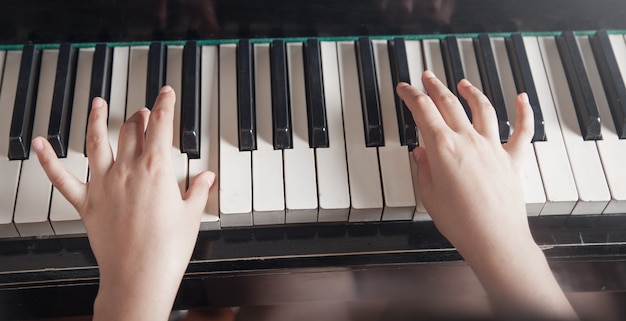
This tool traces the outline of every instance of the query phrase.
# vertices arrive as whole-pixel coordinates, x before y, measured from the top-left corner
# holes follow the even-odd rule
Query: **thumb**
[[[415,161],[417,165],[417,180],[420,190],[424,190],[429,185],[432,178],[428,158],[426,153],[426,149],[423,147],[416,147],[413,151],[413,156]]]
[[[184,199],[192,208],[203,209],[208,201],[209,191],[214,182],[216,177],[214,173],[209,171],[205,171],[197,175],[192,181],[184,197]]]

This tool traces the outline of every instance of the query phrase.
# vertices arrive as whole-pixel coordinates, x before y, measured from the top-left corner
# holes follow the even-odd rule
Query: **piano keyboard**
[[[363,38],[344,40],[293,39],[262,41],[157,43],[125,46],[120,44],[38,46],[26,45],[20,48],[0,48],[0,189],[0,237],[41,236],[85,233],[79,215],[49,182],[30,147],[31,138],[40,135],[48,138],[68,170],[85,182],[88,178],[85,132],[91,98],[101,96],[109,101],[109,138],[115,154],[120,128],[126,118],[143,106],[151,107],[161,85],[170,84],[178,94],[172,150],[181,190],[186,188],[189,178],[206,169],[219,173],[202,219],[202,230],[243,226],[325,222],[352,222],[429,219],[416,191],[414,162],[408,151],[420,144],[419,133],[407,109],[394,93],[395,84],[402,80],[421,88],[420,75],[429,68],[456,93],[456,83],[464,77],[483,90],[495,105],[502,143],[507,141],[515,123],[514,98],[518,92],[527,91],[535,112],[535,134],[531,150],[523,164],[522,175],[528,215],[598,215],[626,213],[626,114],[626,40],[622,34],[564,32],[537,36],[522,35],[424,38]]]

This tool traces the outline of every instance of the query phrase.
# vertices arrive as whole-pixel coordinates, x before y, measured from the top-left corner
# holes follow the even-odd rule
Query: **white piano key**
[[[283,150],[275,150],[273,144],[272,106],[269,43],[254,45],[255,89],[257,133],[257,149],[252,152],[252,181],[256,183],[252,185],[253,193],[253,219],[254,225],[273,224],[281,224],[285,222],[285,197],[283,180]]]
[[[81,48],[79,51],[77,64],[73,103],[68,144],[67,157],[59,159],[68,171],[83,182],[87,182],[88,162],[84,154],[85,134],[87,123],[88,112],[90,104],[90,84],[93,58],[95,50],[94,48]],[[52,197],[50,208],[50,220],[56,235],[79,234],[86,233],[84,225],[78,212],[65,198],[56,188],[53,188]]]
[[[399,132],[394,94],[395,86],[392,81],[387,41],[375,40],[373,44],[373,49],[382,115],[385,142],[384,146],[378,147],[378,151],[384,199],[384,207],[382,220],[411,220],[415,211],[415,199],[408,148],[400,144]]]
[[[571,214],[601,214],[610,199],[610,195],[596,146],[595,141],[587,141],[583,140],[567,81],[554,37],[539,37],[539,43],[547,75],[551,89],[564,141],[578,192],[578,201]]]
[[[545,193],[538,164],[535,155],[535,148],[531,143],[520,168],[527,213],[530,216],[534,216],[539,215],[546,201]],[[515,105],[515,101],[517,93],[505,42],[504,38],[498,37],[491,37],[491,43],[499,77],[512,131],[515,131],[515,124],[517,117]]]
[[[422,42],[415,40],[410,40],[405,42],[407,54],[407,63],[408,63],[411,85],[415,87],[420,91],[425,92],[425,90],[421,80],[422,75],[425,69],[422,54]],[[417,165],[411,153],[409,156],[415,201],[416,205],[413,220],[418,221],[431,221],[432,219],[426,210],[419,194],[419,189],[417,181]],[[425,146],[418,127],[419,146]]]
[[[345,147],[343,122],[337,52],[336,42],[321,42],[320,45],[324,86],[324,95],[326,107],[329,141],[329,147],[315,149],[317,168],[318,194],[319,203],[318,222],[348,221],[350,206],[350,191],[348,183],[348,176]]]
[[[427,39],[423,41],[424,51],[424,62],[426,70],[430,70],[445,86],[447,86],[446,73],[441,50],[440,41],[436,39]],[[421,75],[419,79],[420,79],[419,83],[421,83]]]
[[[470,83],[482,91],[482,84],[480,76],[480,72],[478,68],[478,64],[476,58],[476,54],[474,50],[473,39],[469,38],[458,38],[457,41],[458,44],[465,77]]]
[[[540,102],[545,123],[546,141],[540,141],[533,143],[546,195],[546,202],[540,215],[570,214],[576,204],[578,197],[576,186],[565,147],[558,118],[552,96],[538,42],[537,37],[524,37],[524,43],[537,93]]]
[[[611,113],[590,43],[588,37],[578,37],[578,43],[580,47],[584,65],[588,75],[596,101],[600,115],[601,121],[601,130],[603,139],[596,141],[597,147],[604,171],[611,197],[610,201],[603,213],[609,214],[626,213],[626,168],[623,161],[626,160],[626,140],[619,139]],[[610,35],[609,38],[616,57],[626,57],[626,44],[621,36],[617,35]],[[623,79],[626,79],[626,61],[619,59],[617,61]]]
[[[166,83],[172,87],[177,96],[175,104],[173,133],[172,150],[172,157],[175,168],[175,172],[181,194],[184,195],[187,189],[188,165],[187,153],[181,153],[180,144],[181,103],[182,87],[182,73],[183,51],[183,46],[174,46],[172,45],[167,47]]]
[[[126,120],[137,111],[145,106],[148,65],[149,46],[130,46],[130,52],[128,72],[128,80],[126,108]]]
[[[377,155],[377,149],[366,147],[365,142],[360,94],[355,48],[353,42],[339,42],[338,46],[342,99],[342,106],[344,114],[344,122],[347,156],[351,197],[351,210],[349,221],[377,221],[381,219],[383,205],[383,201]]]
[[[35,150],[31,148],[28,159],[23,161],[16,201],[14,220],[16,226],[21,236],[39,236],[54,235],[53,231],[48,220],[49,209],[52,186],[45,173],[38,161]],[[46,138],[48,128],[58,55],[58,49],[49,49],[42,52],[40,74],[32,137],[42,136]]]
[[[236,50],[236,44],[225,44],[220,46],[219,72],[220,86],[220,110],[219,114],[220,128],[220,170],[219,174],[220,184],[219,197],[221,227],[242,226],[252,226],[252,219],[251,152],[240,152],[238,146],[238,122],[237,115]]]
[[[308,142],[308,127],[306,97],[304,76],[303,55],[302,43],[287,43],[287,58],[289,78],[290,100],[292,114],[293,136],[293,148],[284,150],[285,197],[286,209],[286,223],[293,223],[316,222],[318,218],[317,211],[318,204],[314,149],[310,148]]]
[[[113,60],[111,70],[110,96],[108,104],[109,111],[108,120],[108,137],[114,157],[116,157],[120,130],[125,120],[127,89],[130,50],[129,47],[115,47],[113,50]]]
[[[201,144],[200,155],[199,159],[189,159],[189,175],[190,180],[203,171],[209,170],[217,174],[219,173],[219,120],[218,116],[219,108],[219,96],[218,73],[219,68],[218,51],[218,46],[203,46],[201,60],[201,98],[200,140]],[[202,214],[200,230],[212,230],[219,229],[219,194],[219,179],[216,179],[210,190],[209,199]]]
[[[0,51],[0,79],[2,80],[0,90],[0,115],[4,115],[0,119],[0,176],[2,179],[2,184],[0,184],[0,238],[7,237],[17,237],[19,235],[13,223],[13,217],[15,201],[18,186],[19,176],[22,161],[13,161],[9,160],[8,155],[11,118],[13,111],[21,58],[21,51]]]

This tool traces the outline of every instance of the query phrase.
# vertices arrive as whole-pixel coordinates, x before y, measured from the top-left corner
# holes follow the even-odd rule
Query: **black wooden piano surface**
[[[290,1],[194,0],[66,1],[25,0],[3,3],[0,12],[0,44],[110,42],[195,39],[220,39],[337,36],[520,32],[578,30],[626,30],[626,3],[622,0],[536,0],[522,1],[478,0],[406,1],[394,0]],[[201,232],[190,265],[183,281],[175,307],[228,306],[294,302],[322,297],[335,292],[335,288],[319,289],[320,284],[329,287],[329,280],[357,279],[366,285],[373,275],[399,274],[417,281],[430,280],[432,286],[444,287],[452,293],[463,292],[453,286],[468,270],[458,254],[430,222],[390,222],[386,223],[308,225],[233,229]],[[98,282],[97,266],[85,237],[50,237],[0,240],[0,319],[26,318],[90,313]],[[607,216],[575,216],[537,217],[529,219],[536,241],[544,248],[557,277],[567,291],[626,291],[626,213]],[[356,291],[348,300],[373,294]],[[395,293],[382,291],[376,295],[382,297]]]

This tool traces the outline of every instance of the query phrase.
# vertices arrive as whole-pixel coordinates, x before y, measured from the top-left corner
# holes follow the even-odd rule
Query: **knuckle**
[[[171,119],[172,114],[170,110],[166,108],[159,108],[152,111],[151,114],[155,121],[158,121],[169,120],[170,117]]]
[[[104,144],[104,137],[101,135],[93,133],[91,133],[87,135],[87,145],[91,147],[92,148],[97,148]]]
[[[159,173],[163,171],[165,164],[164,158],[159,155],[155,155],[150,153],[143,156],[143,161],[145,165],[145,169],[150,173]]]
[[[458,98],[451,93],[443,93],[438,96],[438,100],[440,104],[445,104],[447,105],[454,104],[458,103]]]
[[[429,103],[430,99],[427,95],[421,94],[415,94],[411,99],[412,104],[409,104],[416,108],[422,105]]]
[[[454,140],[449,133],[441,132],[442,131],[438,131],[434,133],[433,139],[438,149],[445,153],[449,153],[452,154],[456,153],[457,148]]]

